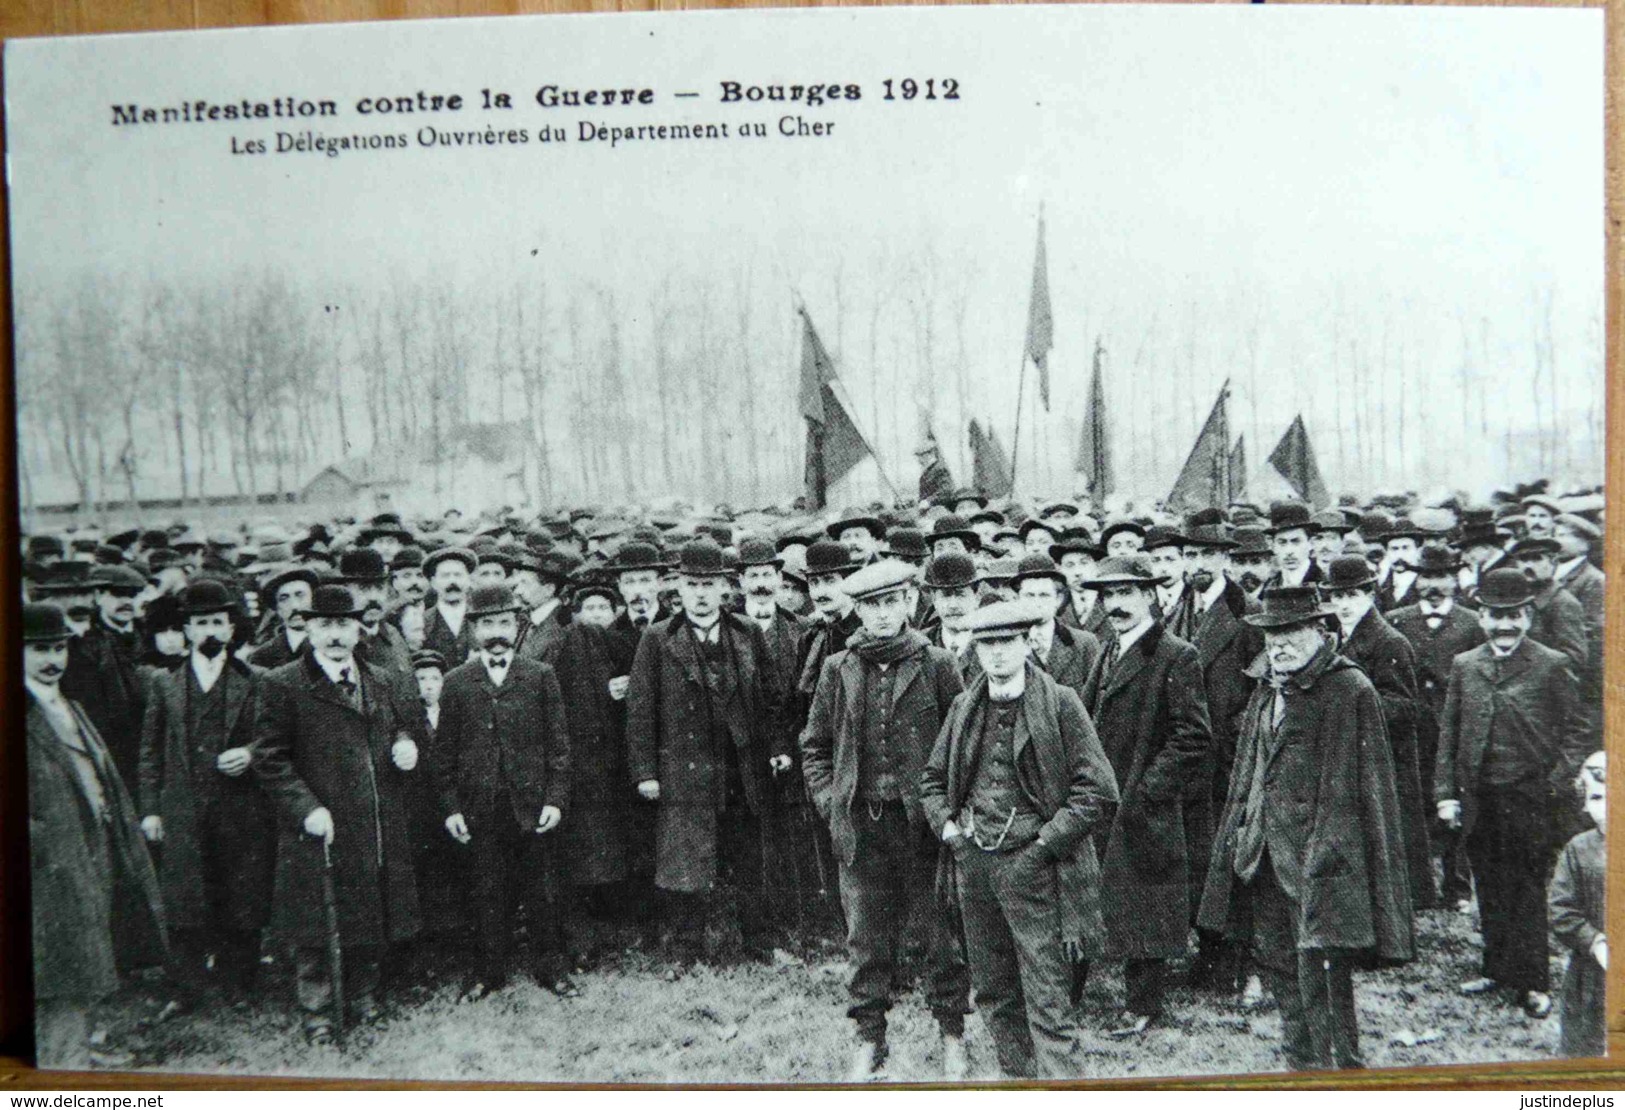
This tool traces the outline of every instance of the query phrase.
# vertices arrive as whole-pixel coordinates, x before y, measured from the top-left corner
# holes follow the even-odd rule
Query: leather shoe
[[[1548,993],[1540,991],[1530,991],[1525,993],[1522,1002],[1522,1007],[1527,1016],[1533,1019],[1540,1020],[1548,1017],[1552,1009],[1552,1000]]]
[[[1497,981],[1487,977],[1480,977],[1461,984],[1459,990],[1463,995],[1477,995],[1489,993],[1497,989],[1498,985]]]

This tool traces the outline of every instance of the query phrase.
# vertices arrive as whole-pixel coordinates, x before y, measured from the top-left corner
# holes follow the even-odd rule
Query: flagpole
[[[1012,445],[1011,478],[1009,496],[1014,499],[1016,490],[1016,478],[1019,467],[1019,451],[1024,392],[1025,373],[1028,360],[1028,354],[1024,344],[1021,356],[1021,364],[1018,380],[1018,389],[1017,410]]]

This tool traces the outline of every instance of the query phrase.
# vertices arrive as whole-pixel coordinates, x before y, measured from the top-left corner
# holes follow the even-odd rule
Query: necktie
[[[338,685],[347,698],[354,699],[357,689],[357,685],[350,670],[347,668],[339,673]]]

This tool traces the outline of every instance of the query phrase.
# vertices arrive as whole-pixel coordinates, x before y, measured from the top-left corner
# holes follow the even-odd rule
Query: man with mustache
[[[450,837],[470,850],[471,893],[481,958],[463,993],[463,1001],[476,1001],[507,983],[518,901],[527,906],[529,946],[537,982],[562,998],[577,997],[580,992],[570,976],[570,957],[566,943],[567,889],[556,830],[570,810],[571,744],[559,682],[552,665],[515,653],[521,607],[510,585],[500,583],[475,586],[466,611],[476,648],[467,661],[447,674],[441,693],[436,769],[445,828]]]
[[[390,561],[391,583],[391,599],[388,620],[401,630],[409,646],[416,650],[422,648],[426,629],[425,599],[428,592],[428,584],[422,570],[425,554],[421,547],[409,544],[402,547]]]
[[[294,947],[294,986],[309,1043],[331,1043],[333,988],[327,954],[329,936],[323,910],[323,872],[329,864],[337,902],[346,998],[356,1020],[369,1025],[383,1017],[376,995],[388,947],[408,943],[419,931],[419,907],[408,818],[406,784],[417,768],[423,715],[416,698],[404,699],[396,677],[355,657],[361,612],[348,587],[341,584],[318,585],[306,613],[311,649],[261,678],[253,744],[260,754],[250,765],[273,807],[279,829],[279,857],[272,904],[273,925]]]
[[[234,598],[221,582],[200,578],[180,596],[188,653],[185,665],[152,677],[141,737],[139,799],[143,836],[162,847],[160,878],[171,937],[174,978],[188,1004],[198,1003],[211,978],[241,998],[252,990],[258,965],[260,932],[268,917],[277,836],[263,794],[249,772],[256,753],[253,731],[260,671],[229,654]]]
[[[1492,570],[1481,580],[1479,622],[1488,642],[1453,659],[1441,722],[1434,790],[1439,820],[1462,831],[1477,888],[1484,945],[1482,975],[1461,985],[1463,994],[1485,994],[1502,988],[1513,993],[1529,1016],[1543,1019],[1550,1011],[1545,885],[1551,862],[1554,807],[1563,799],[1588,752],[1585,734],[1576,724],[1578,692],[1569,656],[1536,642],[1531,633],[1536,588],[1532,580],[1512,568]]]
[[[929,637],[933,645],[944,649],[953,657],[960,677],[963,681],[975,671],[976,661],[966,620],[978,608],[978,586],[980,575],[972,557],[959,553],[947,553],[933,558],[927,566],[924,579],[924,585],[936,615],[938,627]]]
[[[1363,1067],[1352,979],[1354,967],[1400,965],[1414,956],[1414,937],[1396,791],[1379,696],[1364,672],[1339,653],[1325,619],[1331,614],[1312,587],[1266,589],[1262,610],[1243,619],[1263,632],[1266,653],[1249,669],[1258,681],[1244,712],[1225,810],[1219,822],[1198,920],[1201,927],[1252,940],[1253,950],[1282,1012],[1282,1048],[1288,1070]]]
[[[849,639],[862,624],[843,588],[845,578],[859,566],[840,543],[823,539],[808,548],[805,570],[814,610],[810,626],[801,644],[797,689],[803,704],[809,706],[825,659],[846,648]]]
[[[1531,600],[1532,620],[1529,636],[1538,643],[1556,649],[1569,657],[1577,682],[1585,675],[1590,657],[1584,610],[1576,598],[1556,580],[1557,558],[1562,549],[1555,539],[1526,537],[1511,546],[1506,559],[1532,584],[1534,594]]]
[[[1417,577],[1416,564],[1420,548],[1427,538],[1426,531],[1418,527],[1408,517],[1400,517],[1383,534],[1385,558],[1389,571],[1376,596],[1377,608],[1384,613],[1411,604],[1413,599],[1412,593]]]
[[[134,1057],[106,1046],[91,1047],[89,1010],[139,968],[162,965],[167,957],[162,901],[148,852],[139,831],[136,810],[89,716],[60,689],[68,663],[70,634],[62,609],[51,603],[27,603],[22,606],[21,627],[28,779],[27,793],[32,861],[32,935],[37,1063],[49,1068],[130,1067]]]
[[[1417,718],[1418,753],[1424,797],[1433,800],[1439,730],[1452,663],[1457,655],[1474,649],[1485,641],[1475,611],[1459,603],[1456,597],[1460,559],[1453,551],[1437,542],[1424,545],[1417,559],[1416,603],[1393,611],[1386,616],[1393,628],[1409,640],[1415,653],[1420,712]],[[1466,913],[1471,909],[1471,882],[1459,832],[1435,820],[1431,839],[1443,862],[1442,896],[1444,903]]]
[[[337,580],[349,586],[360,608],[360,635],[356,649],[357,657],[405,681],[412,672],[412,651],[401,631],[385,619],[389,588],[389,572],[381,554],[370,546],[344,551],[339,559]]]
[[[1235,544],[1228,552],[1225,565],[1225,574],[1250,601],[1258,602],[1265,584],[1273,571],[1273,555],[1263,528],[1251,526],[1243,526],[1235,529],[1233,537]]]
[[[1115,775],[1122,799],[1110,823],[1096,830],[1107,935],[1106,958],[1125,960],[1126,1005],[1111,1033],[1113,1037],[1138,1037],[1161,1015],[1168,959],[1185,955],[1189,926],[1189,870],[1201,863],[1188,859],[1183,804],[1211,757],[1212,737],[1198,659],[1193,647],[1169,633],[1152,614],[1158,580],[1145,554],[1106,558],[1086,587],[1098,590],[1115,635],[1092,672],[1083,699]],[[1088,969],[1080,972],[1078,994]]]
[[[656,884],[665,891],[679,964],[703,958],[705,904],[722,876],[731,877],[743,949],[748,959],[771,960],[769,922],[762,896],[762,819],[770,802],[770,776],[785,773],[791,765],[784,702],[760,627],[720,608],[723,579],[729,574],[720,548],[710,539],[695,539],[683,548],[679,570],[684,614],[648,630],[637,647],[627,699],[628,772],[641,798],[656,803]]]
[[[848,925],[847,940],[854,967],[847,1014],[855,1023],[858,1042],[849,1078],[856,1083],[869,1080],[883,1067],[888,1051],[887,1018],[896,990],[913,907],[919,908],[930,1006],[942,1039],[944,1077],[951,1082],[965,1079],[967,1063],[962,1042],[969,987],[956,923],[933,897],[937,846],[919,806],[920,772],[951,704],[962,688],[953,659],[907,625],[914,568],[895,560],[881,560],[855,572],[843,584],[862,621],[862,635],[825,661],[800,744],[807,789],[831,831]]]
[[[98,566],[87,573],[94,605],[87,619],[83,595],[53,589],[52,596],[64,602],[70,626],[81,625],[84,630],[72,641],[69,667],[62,680],[63,693],[81,706],[98,730],[128,788],[138,781],[141,716],[144,711],[145,683],[136,666],[141,647],[134,625],[134,599],[146,586],[141,574],[125,566]],[[65,560],[56,569],[79,565]]]
[[[304,613],[308,610],[319,577],[315,569],[305,566],[289,566],[280,570],[272,571],[261,586],[262,595],[268,599],[277,619],[270,638],[253,649],[248,656],[248,662],[263,670],[272,670],[285,665],[300,655],[309,640]]]
[[[886,536],[886,527],[879,519],[854,509],[849,511],[840,519],[829,525],[826,531],[828,538],[839,543],[846,549],[849,559],[853,564],[861,566],[877,558],[880,547]]]
[[[1312,560],[1323,574],[1329,571],[1332,560],[1342,554],[1346,538],[1357,531],[1349,522],[1343,511],[1333,508],[1314,514],[1311,519],[1309,536]]]
[[[460,547],[445,547],[431,553],[424,559],[423,572],[433,592],[434,604],[426,611],[423,646],[440,654],[451,668],[462,665],[472,647],[472,638],[466,622],[467,595],[470,587],[470,579],[478,564],[478,557],[470,550]]]
[[[1554,538],[1557,518],[1566,511],[1558,500],[1543,494],[1536,494],[1523,499],[1521,506],[1524,518],[1524,531],[1527,538],[1546,540]]]
[[[1377,609],[1377,581],[1366,560],[1358,555],[1338,556],[1321,588],[1340,626],[1340,654],[1360,666],[1371,680],[1381,700],[1393,764],[1413,910],[1431,909],[1437,903],[1431,861],[1429,797],[1423,793],[1423,777],[1418,752],[1416,720],[1421,710],[1417,692],[1414,651],[1406,637],[1393,629]]]
[[[570,565],[564,556],[555,552],[536,553],[521,544],[509,544],[501,551],[509,570],[508,582],[525,611],[521,614],[516,652],[537,659],[544,659],[553,645],[562,638],[569,624],[571,613],[563,598],[569,579]]]

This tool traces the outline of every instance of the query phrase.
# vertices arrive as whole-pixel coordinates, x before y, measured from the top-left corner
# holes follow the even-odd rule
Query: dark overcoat
[[[1458,601],[1440,619],[1438,628],[1430,628],[1427,616],[1418,605],[1406,606],[1385,615],[1391,626],[1411,643],[1415,655],[1419,711],[1417,718],[1417,749],[1424,798],[1432,802],[1440,716],[1443,710],[1450,672],[1455,656],[1475,648],[1485,641],[1476,612]]]
[[[1533,621],[1529,636],[1537,642],[1561,652],[1570,658],[1577,682],[1585,675],[1590,659],[1590,654],[1584,610],[1575,596],[1554,581],[1546,586],[1533,600]]]
[[[164,828],[159,875],[171,929],[200,929],[214,926],[210,892],[206,886],[203,835],[219,837],[209,847],[231,862],[221,900],[232,928],[244,931],[260,929],[268,919],[277,834],[266,798],[251,770],[235,777],[223,775],[214,764],[221,751],[244,747],[257,759],[254,730],[260,672],[240,660],[229,658],[218,679],[224,704],[224,728],[216,735],[191,734],[191,699],[199,693],[191,663],[152,676],[142,731],[139,798],[141,814],[161,816]],[[217,820],[204,824],[211,810]]]
[[[395,674],[411,676],[413,671],[411,660],[412,651],[400,629],[386,620],[380,623],[378,631],[370,636],[363,630],[356,652],[358,658],[381,669]]]
[[[285,630],[279,623],[273,630],[272,636],[252,649],[246,658],[249,663],[263,671],[273,670],[286,665],[309,648],[308,637],[302,641],[297,653],[289,644]]]
[[[627,699],[628,772],[632,785],[654,779],[661,785],[655,827],[656,884],[664,889],[681,892],[709,891],[717,874],[717,818],[725,787],[726,765],[715,750],[707,724],[709,708],[699,652],[687,620],[682,614],[647,628],[636,649]],[[792,742],[785,729],[783,694],[776,685],[763,634],[755,623],[725,611],[718,618],[730,663],[719,680],[732,686],[721,726],[733,744],[746,805],[760,817],[769,801],[769,758],[788,754]]]
[[[848,649],[826,659],[800,743],[803,770],[808,791],[829,827],[835,852],[841,863],[851,867],[856,855],[857,838],[855,825],[864,727],[864,663],[856,650]],[[952,656],[944,649],[933,647],[917,631],[905,630],[916,650],[898,663],[892,691],[892,719],[904,807],[913,823],[925,822],[920,802],[920,775],[949,709],[963,688]]]
[[[94,724],[128,790],[134,792],[138,778],[141,721],[144,710],[145,683],[139,672],[137,660],[139,648],[133,636],[116,636],[96,617],[84,636],[71,638],[68,665],[61,679],[62,695],[76,702]]]
[[[1026,683],[1013,738],[1017,785],[1045,823],[1039,834],[1056,863],[1061,939],[1076,942],[1084,959],[1097,958],[1106,951],[1107,938],[1101,905],[1102,878],[1093,835],[1109,822],[1119,797],[1113,772],[1080,699],[1029,661],[1026,667]],[[940,839],[943,828],[963,810],[972,787],[988,699],[988,679],[984,673],[956,700],[938,734],[921,776],[921,806],[930,830]],[[947,902],[957,902],[957,865],[953,850],[945,846],[939,852],[938,890]],[[964,843],[957,850],[980,851]]]
[[[1414,909],[1429,909],[1436,903],[1436,893],[1432,875],[1430,831],[1434,814],[1431,799],[1423,793],[1423,777],[1419,753],[1417,719],[1421,711],[1415,670],[1414,651],[1408,639],[1391,627],[1375,608],[1365,614],[1340,648],[1341,654],[1367,672],[1381,699],[1391,752]]]
[[[91,811],[71,756],[31,694],[25,694],[31,877],[32,939],[35,999],[89,1004],[117,990],[123,973],[165,963],[167,944],[163,906],[157,878],[139,828],[135,807],[87,713],[73,705],[83,742],[101,779],[108,818],[104,826]],[[96,844],[105,835],[105,850]]]
[[[549,664],[525,657],[513,656],[502,685],[495,684],[478,653],[447,674],[441,694],[434,774],[440,792],[440,815],[464,814],[473,833],[476,823],[511,819],[523,833],[534,829],[544,806],[558,807],[564,822],[570,821],[571,740],[557,676]],[[497,805],[505,793],[508,802],[506,814]]]
[[[459,631],[453,633],[437,606],[426,602],[424,616],[424,638],[423,647],[438,652],[446,663],[448,668],[453,668],[465,662],[474,646],[472,638],[472,622],[465,616]]]
[[[571,813],[560,829],[570,880],[580,886],[616,882],[628,874],[629,822],[634,809],[634,789],[627,781],[625,737],[625,702],[613,700],[608,691],[609,680],[624,672],[615,670],[608,630],[575,622],[548,646],[541,660],[553,666],[559,681],[571,743]]]
[[[1042,664],[1047,673],[1060,684],[1069,688],[1082,697],[1087,687],[1088,681],[1102,652],[1100,640],[1092,633],[1069,627],[1057,620],[1048,657]]]
[[[1577,686],[1569,657],[1526,637],[1508,657],[1497,660],[1489,643],[1457,656],[1453,663],[1440,729],[1434,788],[1436,801],[1453,800],[1461,802],[1463,833],[1470,832],[1476,823],[1480,772],[1492,722],[1500,716],[1506,727],[1518,729],[1533,748],[1546,754],[1548,790],[1566,793],[1589,751],[1586,734],[1577,727]]]
[[[1091,606],[1087,616],[1080,620],[1069,596],[1067,603],[1063,605],[1057,620],[1069,628],[1080,629],[1094,635],[1103,646],[1112,634],[1112,627],[1105,613],[1104,607],[1098,600]]]
[[[399,683],[384,671],[358,661],[360,708],[329,680],[310,651],[261,677],[254,735],[259,754],[253,769],[272,804],[278,828],[278,854],[273,901],[273,927],[293,945],[320,946],[327,942],[322,891],[323,854],[320,842],[304,834],[303,821],[314,808],[327,807],[336,830],[330,852],[342,940],[345,945],[378,945],[410,939],[419,929],[419,909],[407,808],[407,777],[423,772],[424,716],[420,706],[401,701]],[[411,773],[399,770],[392,759],[392,746],[402,736],[419,743],[420,761]]]
[[[1271,741],[1264,716],[1273,712],[1275,690],[1266,682],[1259,682],[1246,708],[1226,806],[1220,819],[1199,916],[1200,926],[1245,937],[1250,931],[1234,868],[1238,830],[1243,822],[1257,759],[1264,760],[1266,861],[1294,902],[1299,949],[1350,949],[1383,964],[1404,963],[1414,955],[1412,910],[1398,800],[1380,696],[1363,670],[1327,647],[1289,680],[1283,717]],[[1259,659],[1253,673],[1262,678],[1264,663]]]
[[[519,634],[513,653],[545,662],[551,648],[560,641],[571,626],[571,612],[569,607],[561,602],[537,625],[529,613],[519,613]]]
[[[1104,652],[1091,675],[1084,701],[1117,779],[1121,802],[1110,825],[1094,830],[1102,862],[1108,955],[1113,958],[1157,958],[1184,955],[1188,944],[1190,867],[1184,820],[1184,800],[1209,755],[1213,743],[1196,650],[1155,623],[1122,653]]]

